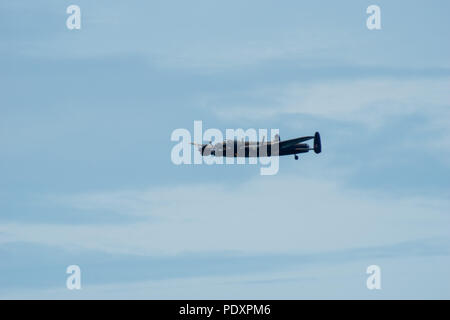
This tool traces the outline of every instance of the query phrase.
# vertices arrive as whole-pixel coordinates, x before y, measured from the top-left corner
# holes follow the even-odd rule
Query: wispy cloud
[[[221,117],[235,117],[237,112],[243,117],[265,117],[281,115],[300,114],[319,116],[338,120],[357,121],[369,125],[380,124],[386,117],[416,113],[424,113],[437,118],[442,115],[447,115],[450,111],[450,78],[420,79],[400,79],[372,77],[353,80],[334,80],[317,83],[290,83],[273,87],[262,87],[249,91],[240,93],[244,101],[243,105],[217,108],[216,112]],[[250,100],[266,101],[264,105],[254,103]],[[215,99],[220,102],[220,96]]]
[[[119,253],[153,254],[174,254],[182,252],[234,251],[247,253],[294,252],[312,252],[375,245],[381,245],[427,237],[448,236],[450,217],[447,213],[450,206],[447,199],[432,197],[400,197],[394,194],[379,192],[368,193],[350,189],[334,180],[320,180],[299,176],[282,176],[266,179],[259,177],[241,185],[229,188],[222,185],[185,185],[169,188],[153,188],[149,190],[86,194],[81,194],[61,197],[58,201],[62,208],[74,206],[85,209],[95,215],[97,211],[104,212],[109,210],[116,213],[119,209],[122,214],[139,215],[148,219],[137,222],[111,225],[23,224],[8,223],[0,226],[1,242],[23,241],[57,246],[87,248]],[[425,222],[429,227],[423,228]]]
[[[358,77],[334,79],[330,77],[318,82],[302,82],[290,81],[274,85],[261,85],[256,88],[235,92],[226,96],[218,94],[204,97],[202,104],[213,110],[217,117],[228,121],[239,119],[243,122],[268,122],[283,121],[284,125],[290,124],[296,127],[305,126],[305,122],[313,120],[317,124],[322,126],[327,122],[334,122],[333,133],[345,131],[355,131],[355,125],[370,130],[375,134],[385,130],[385,124],[393,120],[399,123],[402,130],[409,131],[401,143],[403,148],[414,150],[420,145],[421,150],[428,150],[449,155],[450,135],[450,78],[444,75],[411,77],[371,75],[367,76],[363,74]],[[413,117],[420,119],[414,128],[406,127]],[[302,124],[297,118],[304,117]]]
[[[398,284],[388,277],[394,273],[404,272],[404,267],[416,273],[416,277],[426,277],[431,264],[423,263],[431,260],[445,264],[441,268],[435,267],[434,272],[442,273],[445,265],[450,260],[448,245],[449,238],[445,239],[426,239],[383,246],[366,247],[306,254],[249,254],[222,252],[211,252],[200,254],[184,254],[172,256],[159,256],[153,257],[128,254],[110,254],[93,250],[75,251],[41,245],[22,243],[8,243],[0,246],[0,255],[9,261],[0,262],[0,273],[10,275],[0,279],[0,296],[4,298],[13,298],[17,295],[27,298],[100,298],[159,298],[170,297],[175,298],[188,297],[193,294],[190,287],[184,285],[194,281],[202,288],[197,293],[215,296],[230,297],[232,289],[238,287],[246,288],[241,297],[254,295],[254,289],[267,298],[300,296],[309,297],[313,295],[338,298],[349,297],[356,294],[364,294],[364,275],[365,267],[376,262],[388,271],[386,278],[390,280],[389,291],[382,296],[388,297],[399,291]],[[83,290],[78,293],[65,289],[63,280],[65,269],[68,263],[76,263],[81,267]],[[354,283],[360,283],[359,289],[343,290],[339,293],[333,293],[333,289],[319,290],[324,283],[330,283],[331,278],[340,283],[341,288],[347,288]],[[21,267],[26,262],[39,277],[28,277],[29,269]],[[420,288],[416,287],[411,291],[417,296],[426,297]],[[424,287],[431,288],[438,286],[440,282],[431,281]],[[170,290],[161,290],[162,287],[170,287]],[[120,272],[127,269],[126,275]],[[223,291],[226,286],[229,290]]]

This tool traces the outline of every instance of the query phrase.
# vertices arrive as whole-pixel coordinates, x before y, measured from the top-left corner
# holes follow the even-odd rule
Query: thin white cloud
[[[365,259],[357,262],[349,261],[331,265],[325,264],[307,264],[296,266],[277,272],[270,272],[223,276],[202,276],[130,282],[114,282],[113,278],[109,284],[90,284],[82,275],[82,290],[68,290],[63,283],[59,287],[39,289],[9,289],[0,295],[1,299],[190,299],[329,299],[444,299],[449,297],[448,284],[448,268],[450,261],[450,257],[428,257],[408,257],[401,260],[392,258]],[[367,290],[365,283],[368,275],[365,273],[367,266],[376,263],[382,267],[382,286],[384,290]]]
[[[234,117],[237,112],[246,116],[256,115],[268,117],[283,114],[303,114],[326,117],[331,119],[362,122],[368,124],[374,124],[390,116],[411,114],[416,112],[439,116],[438,112],[445,112],[450,113],[450,78],[426,79],[409,79],[374,78],[368,79],[329,81],[309,84],[299,83],[292,83],[274,88],[265,87],[240,94],[245,98],[257,98],[260,102],[264,97],[268,104],[255,106],[251,104],[218,108],[216,110],[219,116]],[[441,110],[436,110],[435,107],[447,107]],[[214,98],[220,102],[220,97]]]
[[[61,59],[74,58],[95,58],[109,56],[138,56],[147,58],[151,63],[167,68],[192,68],[203,71],[219,70],[243,67],[276,60],[291,59],[356,61],[362,64],[372,63],[377,54],[366,49],[371,44],[359,27],[330,24],[327,20],[308,19],[308,25],[301,21],[308,17],[308,7],[294,6],[292,10],[298,10],[295,20],[285,25],[281,17],[290,12],[286,7],[266,8],[255,16],[254,5],[238,3],[225,5],[203,1],[193,10],[191,4],[177,3],[177,10],[173,10],[173,6],[165,4],[142,3],[138,6],[115,4],[106,7],[95,3],[86,3],[80,4],[82,11],[82,30],[72,31],[64,29],[64,10],[62,14],[62,24],[49,25],[37,42],[35,38],[24,37],[16,40],[20,45],[14,47],[22,55],[36,57],[48,57]],[[54,20],[56,8],[46,6],[44,11]],[[398,65],[402,60],[397,59],[390,65]],[[237,14],[241,17],[235,17],[239,23],[233,23],[233,17]],[[349,57],[348,51],[359,53]],[[240,8],[239,12],[234,9],[236,5]]]
[[[3,224],[0,228],[0,242],[23,241],[65,247],[73,247],[94,249],[117,253],[131,253],[149,255],[168,255],[186,252],[230,251],[252,253],[282,253],[315,252],[387,244],[423,238],[450,236],[449,199],[431,198],[399,198],[391,194],[365,192],[348,189],[333,180],[321,180],[298,176],[278,176],[269,178],[259,177],[242,185],[228,188],[215,185],[187,185],[171,188],[154,188],[149,190],[77,195],[61,198],[67,205],[86,209],[94,215],[99,211],[119,211],[125,214],[139,214],[150,219],[143,222],[119,225],[93,225]],[[65,208],[61,206],[61,215]]]
[[[437,78],[364,78],[353,80],[342,80],[307,83],[290,83],[273,87],[262,87],[244,92],[236,93],[235,100],[245,101],[237,105],[229,103],[229,97],[211,96],[202,99],[202,105],[207,106],[213,110],[218,118],[226,119],[257,120],[269,119],[278,116],[306,115],[322,119],[326,119],[343,123],[352,123],[365,126],[371,129],[376,129],[382,126],[388,119],[415,116],[421,117],[424,121],[421,125],[421,136],[411,138],[412,143],[422,142],[421,147],[448,154],[450,142],[450,78],[446,77]],[[405,141],[405,146],[410,142]]]

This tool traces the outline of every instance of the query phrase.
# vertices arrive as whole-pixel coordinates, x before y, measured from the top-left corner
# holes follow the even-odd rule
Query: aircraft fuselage
[[[200,153],[204,156],[229,157],[267,157],[274,156],[295,155],[308,152],[313,149],[317,153],[321,153],[321,142],[319,133],[317,131],[314,136],[301,137],[284,141],[260,142],[255,142],[232,140],[225,141],[214,145],[208,144],[201,145],[199,148]],[[314,139],[314,146],[312,149],[309,144],[302,142]]]

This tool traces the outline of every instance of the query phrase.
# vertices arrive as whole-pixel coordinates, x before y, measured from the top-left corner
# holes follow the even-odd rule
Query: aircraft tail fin
[[[319,132],[315,132],[314,139],[314,152],[317,154],[321,153],[322,149],[321,142],[321,140]]]

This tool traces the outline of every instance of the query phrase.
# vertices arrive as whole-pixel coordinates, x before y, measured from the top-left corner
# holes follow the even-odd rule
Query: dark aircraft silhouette
[[[256,142],[231,140],[227,140],[223,142],[219,142],[214,145],[211,142],[207,144],[201,144],[191,143],[194,145],[198,146],[198,149],[202,156],[207,156],[238,157],[266,157],[275,156],[294,155],[296,161],[298,158],[297,154],[309,152],[311,149],[317,154],[322,152],[320,135],[317,131],[314,136],[306,136],[283,141],[280,141],[279,135],[275,135],[274,141],[270,141],[264,142],[264,137],[262,142]],[[304,142],[313,139],[313,149],[306,143],[302,143]]]

